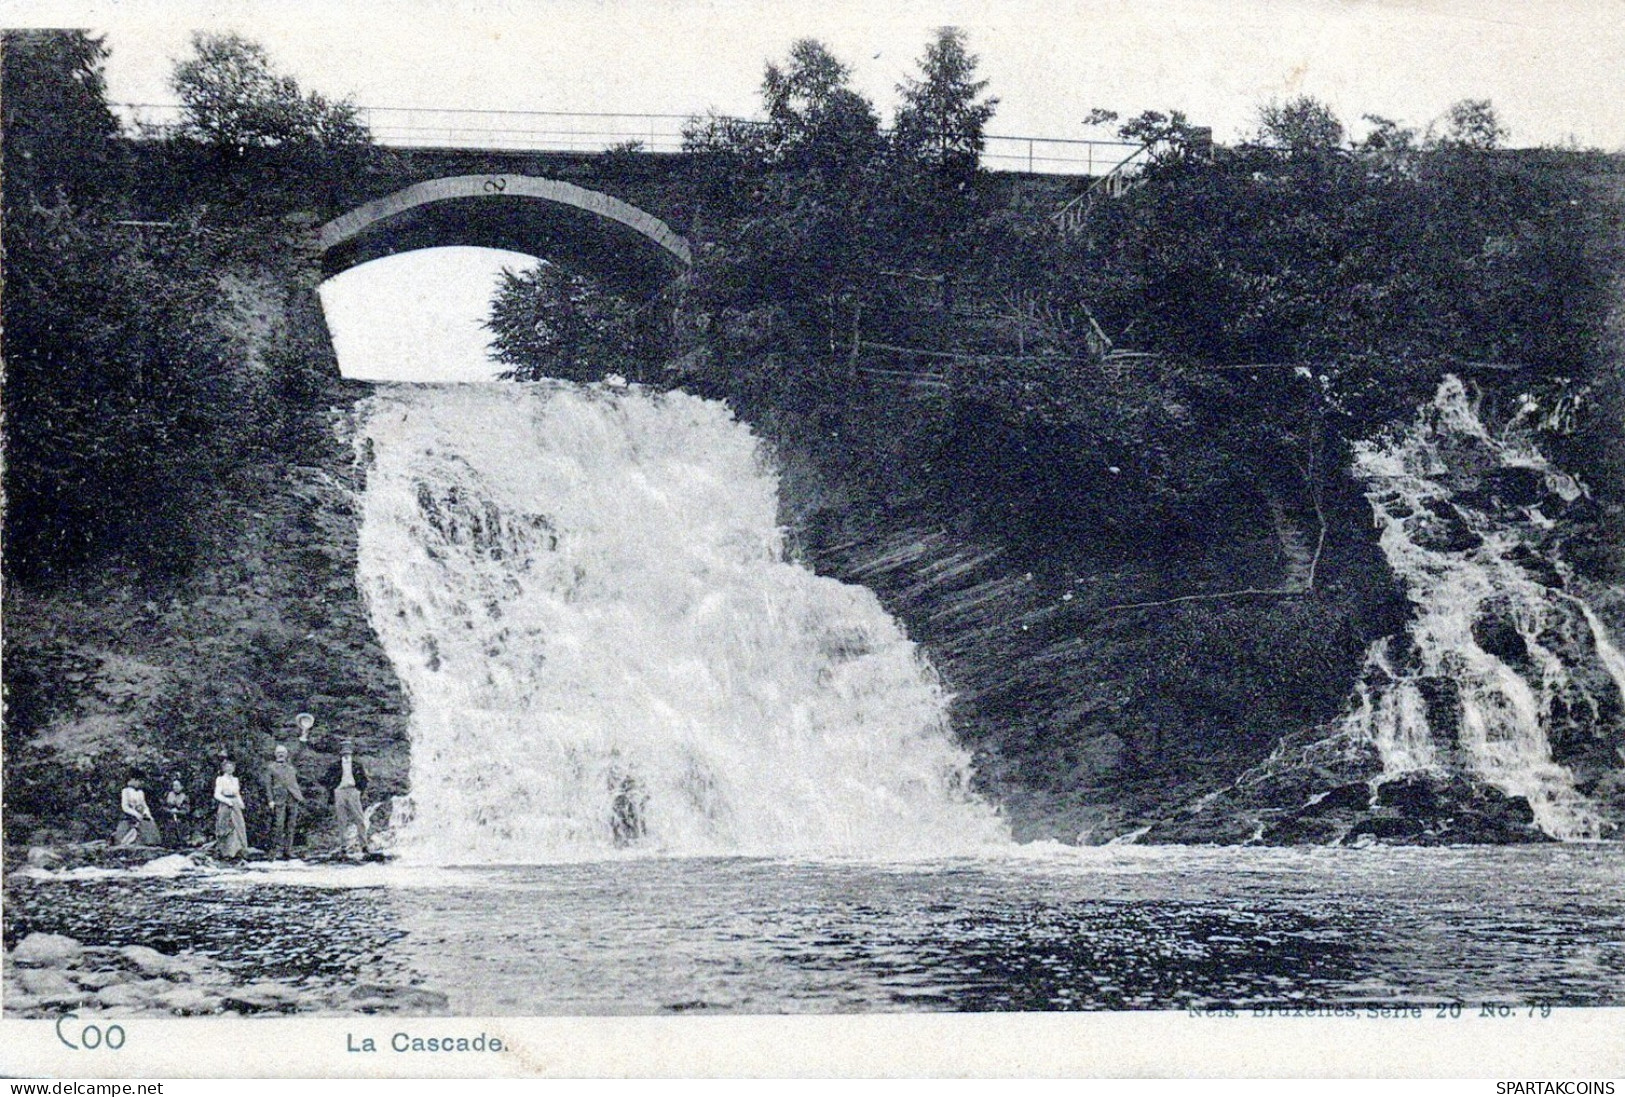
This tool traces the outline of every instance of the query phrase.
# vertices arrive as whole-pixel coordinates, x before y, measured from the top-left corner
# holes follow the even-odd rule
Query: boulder
[[[35,932],[22,939],[9,956],[12,961],[21,966],[71,966],[79,961],[84,949],[78,940],[63,935]]]
[[[73,976],[75,982],[92,991],[98,991],[103,988],[126,981],[126,973],[112,970],[95,970],[93,971],[76,971]]]
[[[1441,807],[1435,780],[1426,774],[1410,773],[1380,783],[1377,788],[1375,800],[1379,806],[1392,808],[1407,816],[1414,818],[1425,818],[1437,815]]]
[[[295,988],[272,981],[266,980],[223,990],[221,995],[223,1008],[240,1012],[258,1012],[270,1010],[288,1010],[297,1006],[303,997],[302,993]]]
[[[419,987],[375,984],[361,984],[352,989],[342,1006],[364,1013],[384,1012],[389,1013],[433,1013],[446,1011],[450,1002],[445,994]]]
[[[1404,841],[1418,839],[1425,832],[1422,823],[1417,819],[1392,816],[1371,816],[1357,822],[1350,830],[1344,840],[1344,844],[1354,844],[1366,836],[1379,841]]]
[[[1363,811],[1370,807],[1372,799],[1372,791],[1368,782],[1358,781],[1338,786],[1307,802],[1299,814],[1305,816],[1320,815],[1339,810],[1350,810]]]
[[[229,972],[208,956],[187,950],[174,957],[175,971],[172,977],[184,979],[201,986],[223,987],[233,985],[235,981]]]
[[[39,1000],[41,1004],[78,1004],[88,995],[61,970],[54,968],[20,968],[17,972],[17,981],[24,991]]]
[[[43,1007],[42,1003],[37,999],[23,991],[13,988],[8,988],[4,996],[3,1007],[6,1014],[14,1016],[28,1014]]]
[[[1266,830],[1259,840],[1261,844],[1270,846],[1332,845],[1338,842],[1349,828],[1347,823],[1340,823],[1336,818],[1304,816],[1283,821]]]
[[[121,957],[145,975],[154,976],[168,975],[175,971],[176,965],[172,958],[150,947],[138,945],[129,945],[120,950]]]
[[[1475,641],[1481,649],[1515,669],[1520,670],[1528,668],[1532,663],[1527,642],[1514,621],[1496,611],[1502,607],[1486,607],[1473,622],[1472,633]]]
[[[1535,823],[1535,813],[1527,797],[1510,795],[1492,786],[1478,788],[1477,805],[1483,815],[1514,826],[1529,826]]]
[[[1457,553],[1469,551],[1482,545],[1482,538],[1472,530],[1463,515],[1455,508],[1445,504],[1441,513],[1434,514],[1412,524],[1409,531],[1412,541],[1423,548],[1439,553]]]
[[[222,999],[217,995],[193,986],[178,986],[157,998],[157,1004],[173,1013],[184,1016],[193,1016],[217,1013],[222,1010]]]
[[[1482,492],[1492,502],[1508,509],[1524,508],[1540,503],[1548,494],[1547,474],[1543,470],[1526,467],[1502,467],[1491,470],[1485,475]]]
[[[50,868],[61,864],[63,859],[60,853],[50,847],[36,846],[29,848],[26,859],[29,866],[41,868]]]
[[[156,996],[168,989],[169,984],[162,981],[142,980],[115,984],[105,987],[96,994],[95,1002],[104,1008],[123,1009],[149,1007]]]

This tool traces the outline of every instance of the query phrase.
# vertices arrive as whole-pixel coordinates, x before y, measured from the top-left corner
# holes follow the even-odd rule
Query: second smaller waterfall
[[[1387,560],[1405,584],[1415,614],[1406,651],[1387,639],[1373,644],[1349,720],[1351,730],[1379,747],[1387,775],[1456,768],[1529,802],[1540,827],[1555,838],[1595,838],[1603,825],[1592,805],[1576,790],[1572,773],[1553,759],[1552,733],[1559,728],[1576,735],[1596,735],[1620,718],[1625,664],[1594,607],[1579,592],[1550,543],[1555,510],[1582,498],[1585,488],[1550,464],[1516,423],[1496,435],[1487,428],[1463,382],[1448,376],[1412,427],[1390,440],[1357,444],[1354,470],[1365,482]]]

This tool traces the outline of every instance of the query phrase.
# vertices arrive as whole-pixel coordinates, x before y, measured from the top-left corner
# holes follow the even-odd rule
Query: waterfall
[[[944,690],[919,652],[866,588],[838,583],[785,560],[777,518],[777,481],[757,439],[722,404],[684,394],[548,382],[543,384],[382,385],[367,402],[357,446],[368,468],[359,551],[360,578],[374,627],[411,701],[411,793],[401,847],[405,856],[442,863],[518,863],[597,856],[621,848],[672,853],[947,855],[1007,839],[1003,822],[969,790],[969,756],[949,738]]]
[[[1568,588],[1569,573],[1557,555],[1552,509],[1577,500],[1586,490],[1576,480],[1551,467],[1516,419],[1499,433],[1490,432],[1462,381],[1451,375],[1409,429],[1387,439],[1356,444],[1354,462],[1379,526],[1381,547],[1414,606],[1407,656],[1396,660],[1387,639],[1373,645],[1348,718],[1349,729],[1377,745],[1388,777],[1414,771],[1456,768],[1530,802],[1538,824],[1549,834],[1564,839],[1596,837],[1600,823],[1592,805],[1575,788],[1571,772],[1553,760],[1548,732],[1558,719],[1601,721],[1606,705],[1617,705],[1625,685],[1625,663],[1592,605]]]

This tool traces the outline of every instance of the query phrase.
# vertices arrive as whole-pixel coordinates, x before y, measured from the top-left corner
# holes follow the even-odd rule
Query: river
[[[11,879],[7,932],[58,931],[91,943],[156,945],[167,951],[196,948],[246,979],[275,978],[300,986],[306,1009],[324,1013],[324,988],[374,982],[422,987],[445,995],[447,1013],[520,1015],[977,1010],[1140,1010],[1203,1007],[1543,1004],[1625,1005],[1625,848],[1616,843],[1526,847],[1309,849],[1013,846],[1001,854],[929,862],[622,856],[557,865],[437,868],[384,865],[196,870],[165,878],[95,869]]]

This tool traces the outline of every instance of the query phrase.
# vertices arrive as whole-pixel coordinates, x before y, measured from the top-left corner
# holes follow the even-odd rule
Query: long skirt
[[[220,802],[217,806],[215,855],[222,858],[240,858],[248,848],[243,810]]]
[[[154,821],[147,819],[136,820],[126,815],[121,821],[114,843],[123,846],[160,846],[164,844],[161,832]]]
[[[187,815],[171,811],[165,811],[166,821],[164,828],[167,844],[172,848],[184,849],[187,845],[191,828],[191,822]]]

